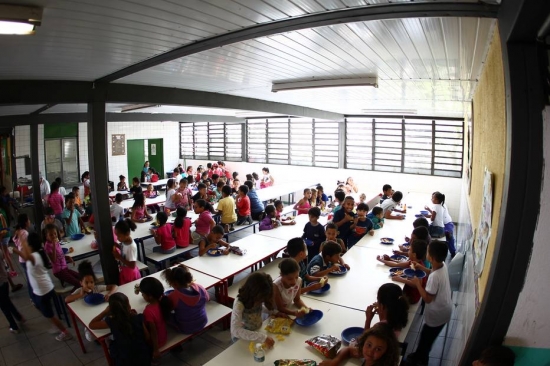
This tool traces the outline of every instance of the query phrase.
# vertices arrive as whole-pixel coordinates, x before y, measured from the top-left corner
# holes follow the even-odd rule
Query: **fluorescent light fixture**
[[[35,31],[35,27],[41,25],[42,13],[43,9],[38,7],[0,4],[0,35],[32,35]]]
[[[150,104],[136,104],[134,105],[127,105],[122,107],[121,110],[122,113],[127,112],[134,111],[142,109],[150,108],[155,107],[159,107],[162,105]]]
[[[361,112],[365,114],[380,115],[415,115],[419,112],[415,109],[362,109]]]
[[[366,77],[362,78],[331,79],[309,80],[311,81],[303,81],[280,83],[272,83],[272,92],[306,89],[323,88],[343,87],[364,86],[372,86],[376,88],[378,87],[378,77]]]

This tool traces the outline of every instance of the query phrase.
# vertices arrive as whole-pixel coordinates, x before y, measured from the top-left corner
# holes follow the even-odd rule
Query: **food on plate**
[[[391,272],[391,276],[401,276],[405,273],[404,272],[403,270],[398,270],[396,271],[392,273]]]
[[[208,252],[210,255],[218,255],[223,254],[223,250],[219,249],[212,249],[208,250]]]
[[[411,262],[410,267],[412,270],[416,270],[415,265],[415,263],[413,262]]]
[[[328,279],[326,276],[324,277],[320,280],[321,287],[322,286],[324,286]]]
[[[282,360],[277,360],[274,362],[275,366],[316,366],[317,362],[313,360],[307,359],[280,359]]]
[[[73,253],[74,252],[74,248],[72,247],[70,247],[68,252],[71,253]]]
[[[305,307],[303,307],[298,311],[300,312],[304,312],[302,313],[308,314],[310,311],[310,309],[304,306]]]
[[[272,318],[268,321],[268,325],[265,328],[268,332],[276,334],[290,334],[291,330],[291,327],[294,321],[292,319],[286,318]]]

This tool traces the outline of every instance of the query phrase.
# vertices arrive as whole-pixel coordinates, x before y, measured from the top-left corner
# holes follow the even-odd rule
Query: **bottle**
[[[256,362],[263,363],[265,360],[265,352],[261,343],[257,343],[255,347],[254,355],[254,359]]]

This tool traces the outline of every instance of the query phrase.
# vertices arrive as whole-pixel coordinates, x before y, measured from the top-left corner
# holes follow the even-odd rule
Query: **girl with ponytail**
[[[366,312],[365,330],[371,329],[371,323],[375,314],[378,314],[381,323],[387,323],[395,333],[396,337],[398,337],[401,331],[408,323],[408,312],[409,304],[404,295],[402,290],[397,284],[391,283],[385,283],[379,289],[377,295],[377,302],[367,307]]]

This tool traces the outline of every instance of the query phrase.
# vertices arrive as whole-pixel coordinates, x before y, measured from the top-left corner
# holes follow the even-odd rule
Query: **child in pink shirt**
[[[72,258],[64,254],[58,239],[58,231],[56,226],[52,224],[47,224],[44,230],[45,236],[45,240],[44,249],[46,253],[51,261],[53,274],[63,283],[64,282],[68,283],[74,286],[72,292],[78,288],[81,287],[79,274],[75,271],[68,268],[67,266],[66,257],[74,266],[74,262]]]
[[[54,181],[51,185],[51,192],[48,198],[48,205],[53,209],[54,213],[56,216],[60,216],[62,214],[64,206],[64,198],[59,192],[59,187],[60,187],[58,183]]]

